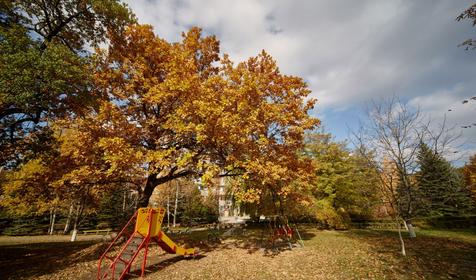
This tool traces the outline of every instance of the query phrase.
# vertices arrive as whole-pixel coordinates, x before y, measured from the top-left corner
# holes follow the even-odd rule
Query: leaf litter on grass
[[[145,279],[266,279],[428,279],[439,278],[452,279],[456,278],[474,279],[475,255],[476,249],[475,244],[436,237],[421,236],[407,241],[408,256],[404,257],[399,254],[399,241],[394,236],[376,231],[321,231],[309,228],[306,232],[312,236],[304,241],[305,247],[288,250],[286,244],[273,251],[251,237],[229,238],[215,244],[197,240],[196,244],[201,250],[201,257],[186,259],[165,253],[155,246],[150,251]],[[97,243],[69,254],[67,258],[59,262],[60,269],[22,277],[20,272],[7,279],[94,279],[97,267],[97,259],[102,252],[104,243]],[[141,254],[132,269],[138,275],[141,258]],[[48,250],[49,254],[62,248],[56,247]],[[140,276],[132,276],[128,279],[139,279]],[[67,247],[71,243],[63,243]],[[30,264],[38,266],[43,264]]]

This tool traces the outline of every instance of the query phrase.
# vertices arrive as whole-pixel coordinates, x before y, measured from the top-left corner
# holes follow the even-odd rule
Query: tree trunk
[[[127,190],[124,190],[123,200],[122,209],[122,213],[125,213],[126,207],[126,198]]]
[[[146,184],[144,189],[139,200],[138,207],[148,207],[149,203],[149,200],[155,188],[159,183],[159,181],[157,178],[157,174],[153,173],[155,174],[150,174],[147,178]]]
[[[72,236],[71,238],[71,242],[77,241],[76,240],[78,230],[77,229],[81,212],[81,203],[82,205],[81,201],[78,205],[76,212],[73,228]]]
[[[76,228],[74,228],[72,232],[71,241],[71,242],[75,242],[77,237],[77,232],[78,232]],[[76,222],[75,225],[76,227]]]
[[[167,195],[167,227],[170,228],[170,197],[171,196]]]
[[[53,235],[54,231],[55,222],[56,218],[56,207],[55,207],[51,210],[50,211],[50,227],[48,233],[49,235]]]
[[[72,201],[70,207],[68,214],[67,219],[63,233],[63,234],[67,234],[69,230],[71,221],[72,213],[74,208],[74,204]]]
[[[405,230],[409,231],[409,230],[406,220],[403,220],[404,224]]]
[[[46,234],[50,235],[52,221],[52,217],[53,209],[50,208],[49,213],[49,222],[48,233]]]
[[[403,256],[406,256],[405,245],[401,232],[401,224],[400,220],[397,220],[398,230],[400,240],[401,244],[401,252]]]
[[[406,223],[408,222],[405,220],[403,220],[405,228],[408,232],[410,237],[413,238],[417,237],[416,236],[416,234],[414,228],[410,222]]]
[[[416,237],[416,233],[412,224],[410,223],[409,222],[407,226],[408,226],[409,235],[411,238],[415,238]]]
[[[177,182],[176,187],[175,204],[174,208],[173,221],[173,226],[175,229],[176,225],[176,220],[178,204],[179,187],[179,185]]]

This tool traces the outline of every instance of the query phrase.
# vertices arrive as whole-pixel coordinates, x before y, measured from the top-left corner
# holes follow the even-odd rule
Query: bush
[[[42,217],[32,216],[30,217],[12,218],[8,220],[3,218],[3,223],[7,226],[1,228],[3,229],[0,233],[4,235],[39,235],[48,233],[49,223],[47,217]]]

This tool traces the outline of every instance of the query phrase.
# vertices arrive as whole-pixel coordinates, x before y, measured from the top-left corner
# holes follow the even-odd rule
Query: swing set
[[[267,224],[265,228],[268,232],[267,233],[267,243],[271,246],[273,250],[277,249],[276,245],[278,241],[282,241],[288,244],[289,248],[292,249],[296,245],[303,247],[305,247],[298,229],[296,225],[291,226],[288,220],[285,216],[274,215],[267,217]]]

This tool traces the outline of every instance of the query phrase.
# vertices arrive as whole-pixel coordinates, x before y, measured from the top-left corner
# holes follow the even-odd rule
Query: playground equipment
[[[207,240],[210,242],[219,242],[220,240],[220,229],[218,224],[214,224],[212,225],[207,227]]]
[[[154,240],[163,250],[169,253],[185,256],[195,256],[196,252],[194,248],[187,249],[176,245],[161,229],[161,227],[165,212],[165,208],[139,208],[121,231],[111,243],[99,260],[98,266],[97,279],[103,279],[120,280],[124,278],[130,271],[132,264],[142,249],[144,249],[144,253],[141,270],[141,277],[145,276],[144,275],[147,259],[149,243]],[[111,250],[114,244],[126,239],[128,240],[122,246],[119,252]],[[129,232],[132,228],[132,233]],[[133,223],[135,220],[135,226]]]
[[[294,244],[298,244],[302,247],[305,247],[301,237],[297,226],[291,227],[286,217],[280,216],[268,216],[268,226],[267,224],[268,231],[268,242],[271,246],[273,250],[276,249],[276,241],[279,240],[286,241],[290,249],[292,249]]]

